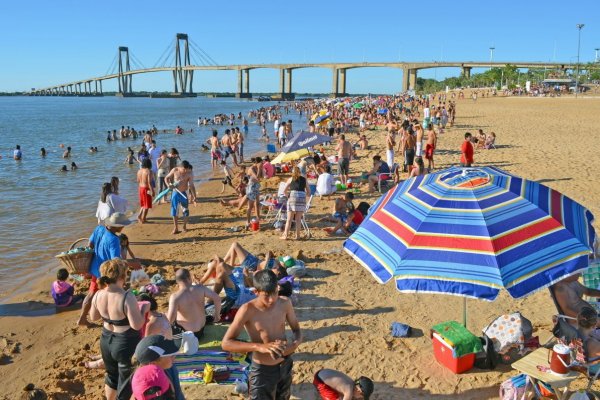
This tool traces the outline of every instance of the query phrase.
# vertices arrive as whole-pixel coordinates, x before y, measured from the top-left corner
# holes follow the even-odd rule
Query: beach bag
[[[500,387],[499,396],[501,400],[524,400],[526,396],[527,388],[530,383],[529,378],[524,374],[520,374],[509,379],[502,383]]]
[[[493,321],[485,328],[481,331],[493,341],[496,352],[500,354],[509,350],[514,347],[519,347],[520,350],[523,350],[525,341],[531,337],[533,329],[530,321],[522,316],[520,312],[516,312],[509,314],[501,315]]]
[[[480,369],[491,370],[495,369],[499,362],[499,357],[494,347],[494,343],[488,336],[484,334],[480,339],[483,347],[483,351],[476,354],[476,358],[474,364],[475,367]]]

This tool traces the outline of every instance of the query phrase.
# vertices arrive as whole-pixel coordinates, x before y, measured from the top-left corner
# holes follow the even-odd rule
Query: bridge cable
[[[130,54],[132,61],[136,63],[138,67],[138,69],[146,69],[145,65],[131,52],[130,53]]]
[[[116,67],[116,63],[118,55],[118,52],[114,57],[105,74],[105,76],[110,74],[114,73],[114,71]]]
[[[174,43],[174,41],[171,41],[169,44],[158,59],[154,65],[154,68],[159,67],[160,65],[160,67],[164,66],[164,63],[163,58],[167,58],[166,57],[169,53],[170,50]],[[162,60],[162,64],[161,62]]]
[[[208,64],[213,66],[217,66],[219,64],[207,53],[197,44],[192,40],[190,39],[189,41],[191,45],[192,49],[198,53],[198,55],[203,55],[204,57],[203,58],[207,59]]]
[[[208,65],[208,60],[200,54],[198,54],[194,52],[190,52],[190,57],[195,64],[196,65]]]
[[[207,65],[217,66],[218,64],[212,57],[196,44],[197,43],[192,42],[192,48],[200,55],[207,60]]]

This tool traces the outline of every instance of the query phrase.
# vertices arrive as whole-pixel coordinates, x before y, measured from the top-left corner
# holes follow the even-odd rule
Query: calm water
[[[269,104],[229,99],[210,99],[200,98],[178,99],[121,98],[109,97],[98,98],[46,97],[0,97],[0,186],[3,190],[0,203],[0,298],[10,295],[16,285],[41,274],[46,274],[57,266],[54,255],[64,250],[76,239],[89,236],[96,223],[95,213],[102,183],[108,181],[113,174],[121,179],[120,191],[129,201],[131,210],[138,206],[135,178],[137,167],[124,164],[128,145],[137,153],[141,140],[129,139],[106,143],[106,131],[130,125],[139,131],[150,128],[154,124],[159,129],[174,129],[178,124],[187,131],[184,135],[158,134],[157,143],[163,148],[177,147],[182,158],[191,161],[197,181],[211,176],[209,154],[198,149],[210,135],[212,127],[197,127],[197,117],[241,112],[245,117],[248,111]],[[260,136],[260,128],[250,120],[250,132],[245,143],[245,154],[247,158],[253,153],[264,150],[266,145],[256,139]],[[12,152],[16,144],[21,145],[24,160],[17,162],[12,159]],[[63,159],[60,144],[72,147],[72,157],[68,163]],[[58,171],[61,166],[75,162],[81,169],[64,173]],[[87,150],[91,146],[98,146],[99,153],[89,154]],[[43,159],[40,155],[40,147],[45,147],[49,154]],[[297,113],[285,117],[297,121]],[[220,136],[226,126],[218,126]],[[297,122],[294,128],[299,128],[302,124]]]

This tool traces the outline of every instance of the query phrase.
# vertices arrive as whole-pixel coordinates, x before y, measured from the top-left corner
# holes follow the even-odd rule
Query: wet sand
[[[345,254],[340,253],[343,237],[327,237],[322,230],[327,224],[316,221],[332,209],[331,199],[315,199],[308,220],[314,237],[307,241],[281,241],[275,231],[229,233],[224,228],[243,225],[245,214],[222,207],[218,202],[220,182],[212,180],[198,189],[200,204],[191,207],[190,232],[173,237],[166,204],[151,212],[149,224],[125,228],[135,253],[148,267],[149,274],[158,271],[170,278],[176,268],[187,267],[196,272],[202,271],[208,259],[215,253],[222,254],[234,239],[255,254],[272,250],[278,255],[291,254],[302,249],[310,272],[302,281],[302,290],[296,308],[305,339],[295,356],[293,396],[298,399],[313,399],[312,376],[320,368],[337,368],[352,376],[368,375],[377,383],[373,399],[488,399],[497,398],[500,383],[515,373],[506,365],[494,371],[473,370],[463,375],[454,375],[433,360],[429,329],[434,324],[451,319],[461,321],[463,299],[450,296],[399,294],[393,284],[379,285],[369,273]],[[599,98],[500,98],[458,101],[456,125],[439,136],[436,166],[442,168],[458,163],[460,145],[465,131],[475,132],[479,128],[497,133],[497,150],[480,150],[475,153],[475,165],[493,165],[527,178],[537,180],[583,203],[596,215],[600,215],[600,185],[596,177],[600,162],[597,157],[600,135],[595,116],[600,106]],[[4,378],[1,398],[13,398],[30,381],[60,399],[102,398],[103,370],[86,370],[78,364],[99,351],[100,329],[73,329],[78,313],[71,311],[49,316],[40,315],[52,300],[47,293],[53,276],[46,276],[36,283],[33,290],[0,309],[0,377]],[[546,290],[515,301],[503,292],[495,302],[468,300],[468,328],[476,333],[500,314],[519,310],[534,323],[534,333],[543,341],[549,338],[554,308]],[[371,165],[370,157],[382,151],[383,131],[367,131],[372,150],[359,151],[359,160],[350,166],[354,177]],[[234,397],[231,386],[183,386],[188,398],[221,399]],[[395,340],[388,334],[393,321],[405,322],[415,328],[415,337]],[[367,195],[364,187],[355,200],[373,202],[377,197]],[[159,309],[166,311],[168,292],[159,298]],[[275,191],[278,182],[272,181],[269,186]],[[20,317],[23,308],[30,312]]]

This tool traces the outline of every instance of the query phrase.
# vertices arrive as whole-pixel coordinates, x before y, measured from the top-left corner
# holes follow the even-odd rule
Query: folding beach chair
[[[306,237],[306,238],[310,238],[311,234],[310,229],[306,221],[306,217],[310,209],[310,208],[314,195],[311,195],[308,200],[306,204],[306,208],[301,220],[301,224],[304,231],[305,231]]]
[[[260,202],[260,205],[267,208],[268,210],[265,216],[265,222],[270,223],[275,218],[275,222],[279,220],[281,216],[283,210],[285,212],[287,205],[287,198],[285,192],[286,182],[281,182],[278,188],[277,197],[274,199],[264,200]]]
[[[569,343],[576,339],[580,338],[580,334],[576,327],[569,322],[577,319],[566,315],[563,311],[555,297],[554,286],[550,286],[549,289],[550,295],[558,313],[553,316],[553,321],[555,325],[552,331],[554,338],[562,340]],[[553,339],[551,338],[546,345]]]

